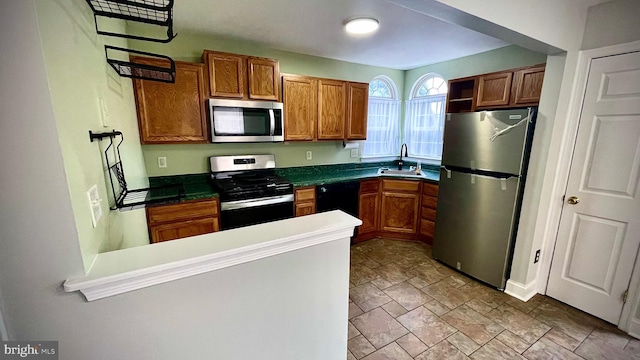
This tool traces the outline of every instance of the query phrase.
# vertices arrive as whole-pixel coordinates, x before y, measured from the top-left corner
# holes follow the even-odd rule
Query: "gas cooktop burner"
[[[241,200],[247,200],[293,194],[293,186],[291,182],[275,173],[275,159],[273,155],[248,155],[244,156],[230,156],[210,157],[212,183],[220,194],[221,202],[227,202]]]
[[[274,196],[289,194],[293,193],[293,187],[290,181],[272,172],[257,171],[238,173],[229,175],[223,174],[212,174],[212,180],[214,185],[219,192],[222,201],[232,201]]]

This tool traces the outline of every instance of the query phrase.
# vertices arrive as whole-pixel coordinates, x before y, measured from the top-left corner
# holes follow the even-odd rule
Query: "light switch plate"
[[[306,151],[306,160],[312,160],[312,151]]]
[[[350,157],[353,158],[357,158],[359,155],[358,151],[359,149],[357,148],[355,148],[350,150]]]
[[[97,185],[93,185],[87,192],[89,204],[91,210],[91,214],[92,224],[94,228],[96,227],[98,222],[102,216],[102,209],[101,204],[102,200],[99,195],[98,188],[97,190]]]

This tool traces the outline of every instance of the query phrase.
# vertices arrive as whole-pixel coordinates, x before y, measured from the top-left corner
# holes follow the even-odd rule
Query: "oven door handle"
[[[287,195],[277,196],[257,199],[241,200],[237,201],[225,202],[221,203],[221,211],[225,211],[232,210],[248,208],[262,206],[289,202],[293,203],[294,199],[294,195],[292,194]]]

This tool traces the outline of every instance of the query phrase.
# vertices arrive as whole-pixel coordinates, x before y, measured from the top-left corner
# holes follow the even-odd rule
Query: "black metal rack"
[[[86,0],[94,13],[95,24],[97,33],[101,35],[120,37],[130,39],[167,43],[171,41],[177,34],[173,34],[173,4],[174,0]],[[162,39],[103,31],[99,29],[98,20],[99,16],[139,22],[155,25],[167,27],[167,37]]]
[[[154,203],[172,201],[177,201],[185,196],[184,188],[182,184],[175,184],[136,189],[129,189],[126,182],[119,149],[124,139],[122,132],[113,130],[112,132],[102,133],[98,133],[88,132],[92,143],[95,139],[100,141],[109,137],[110,143],[104,151],[106,163],[108,169],[111,186],[115,201],[115,206],[111,207],[111,210],[120,209],[131,209]],[[122,138],[114,148],[114,138],[118,137]],[[111,149],[113,152],[113,159],[110,159],[109,153]]]
[[[171,83],[175,83],[176,69],[175,63],[170,57],[146,52],[105,45],[105,53],[107,61],[119,75],[125,77],[143,79]],[[160,60],[160,63],[166,63],[168,66],[160,66],[138,63],[134,62],[129,56],[126,57],[130,60],[120,60],[109,56],[119,53],[142,55]]]

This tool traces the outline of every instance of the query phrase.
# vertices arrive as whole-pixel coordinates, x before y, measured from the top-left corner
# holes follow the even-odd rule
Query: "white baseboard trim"
[[[638,339],[640,339],[640,319],[633,318],[630,322],[629,328],[627,331],[628,334]]]
[[[525,302],[532,298],[537,292],[536,287],[536,283],[537,282],[533,281],[525,285],[508,279],[505,289],[505,293],[520,300]]]

